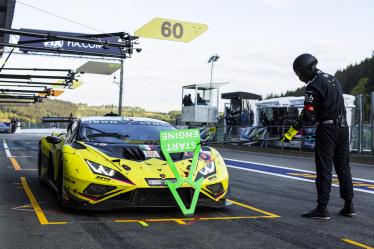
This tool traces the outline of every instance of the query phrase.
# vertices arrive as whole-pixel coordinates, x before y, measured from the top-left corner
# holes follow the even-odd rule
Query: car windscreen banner
[[[73,50],[79,52],[92,52],[109,54],[117,56],[121,56],[122,52],[119,48],[107,46],[103,46],[102,44],[94,44],[82,42],[61,40],[53,40],[41,42],[41,38],[22,35],[21,34],[19,40],[21,43],[27,41],[27,42],[35,40],[35,43],[28,43],[24,45],[35,47],[35,49],[29,48],[20,48],[20,51],[27,53],[28,52],[38,52],[37,47],[42,49],[46,48],[57,49],[63,53],[63,50]],[[21,31],[24,31],[36,33],[47,34],[61,36],[72,37],[90,39],[90,34],[77,33],[67,32],[53,31],[30,29],[23,29],[22,27]],[[99,41],[108,42],[118,42],[118,37],[108,35],[107,37],[95,38]],[[42,53],[56,53],[56,51],[44,51],[43,49]]]
[[[161,149],[176,179],[176,182],[167,180],[166,183],[173,195],[178,205],[182,211],[184,215],[189,215],[194,214],[202,184],[203,178],[201,178],[195,182],[193,179],[194,174],[196,170],[199,156],[201,150],[200,137],[200,129],[185,129],[183,130],[166,130],[160,132],[160,139]],[[188,177],[182,177],[178,171],[169,153],[192,152],[194,153],[191,165],[188,173]],[[177,190],[183,183],[187,183],[195,189],[191,203],[190,207],[188,209],[177,191]]]

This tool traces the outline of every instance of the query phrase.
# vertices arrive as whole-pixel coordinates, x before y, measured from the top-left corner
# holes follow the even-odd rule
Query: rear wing
[[[71,116],[69,117],[42,117],[42,123],[69,123],[73,122],[76,118],[75,118]]]

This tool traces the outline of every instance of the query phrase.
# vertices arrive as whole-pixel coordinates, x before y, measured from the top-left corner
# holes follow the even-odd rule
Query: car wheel
[[[45,185],[45,181],[44,177],[41,172],[42,166],[42,154],[40,145],[39,144],[38,155],[38,159],[37,163],[38,167],[38,179],[41,184]]]

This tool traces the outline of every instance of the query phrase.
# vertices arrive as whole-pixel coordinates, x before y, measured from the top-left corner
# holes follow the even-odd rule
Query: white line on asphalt
[[[246,161],[234,159],[228,158],[224,158],[224,160],[229,160],[239,162],[255,164],[263,166],[271,167],[276,168],[278,168],[290,170],[301,172],[311,173],[315,174],[315,172],[314,171],[304,170],[287,167],[274,165],[261,163],[256,162]],[[372,180],[365,179],[361,178],[351,178],[354,180],[364,181],[372,183],[374,183],[374,181]],[[335,177],[337,177],[337,175],[332,175]],[[236,168],[240,168],[242,167],[238,167]],[[260,172],[262,172],[261,170]],[[278,173],[277,175],[279,175]]]
[[[3,146],[5,150],[5,152],[8,158],[12,157],[12,156],[9,150],[8,146],[5,139],[4,141],[3,139]]]
[[[299,178],[291,176],[284,175],[275,173],[267,172],[256,170],[244,168],[239,167],[235,166],[227,165],[227,167],[236,169],[241,170],[243,170],[253,172],[270,175],[286,178],[287,178],[300,181],[309,182],[314,183],[315,181],[307,179]],[[355,191],[364,192],[370,194],[374,194],[374,192],[372,191],[362,189],[354,188]],[[332,185],[332,186],[337,187],[339,187],[339,185],[333,184]]]
[[[236,169],[241,170],[243,170],[253,172],[265,174],[269,175],[278,176],[291,179],[314,183],[314,181],[312,180],[301,178],[296,177],[292,176],[285,175],[269,172],[257,170],[244,168],[239,167],[230,165],[227,165],[227,167]]]
[[[262,152],[257,152],[245,151],[230,149],[225,149],[217,148],[217,150],[229,151],[242,153],[263,155],[267,155],[276,157],[293,158],[301,159],[305,160],[314,161],[314,158],[309,158],[297,156],[292,156],[284,155],[274,154]],[[374,166],[370,164],[354,163],[351,162],[350,164],[354,164],[357,165],[373,167]]]
[[[268,164],[255,162],[251,161],[247,161],[234,159],[230,158],[224,158],[224,160],[229,160],[237,162],[247,163],[256,164],[258,165],[271,167],[285,169],[298,171],[303,172],[311,173],[315,173],[315,172],[307,170],[304,170],[293,168],[281,166]]]
[[[6,149],[8,149],[8,144],[7,146],[6,140],[3,140],[3,147]]]
[[[248,153],[252,154],[267,155],[276,156],[288,158],[295,158],[307,160],[313,160],[313,158],[308,158],[296,156],[281,155],[277,154],[273,154],[262,152],[243,151],[239,150],[230,149],[226,149],[216,148],[217,150],[230,151],[242,153]]]

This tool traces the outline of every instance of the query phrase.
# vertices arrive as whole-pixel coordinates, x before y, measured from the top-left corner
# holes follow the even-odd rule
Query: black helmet
[[[312,80],[317,69],[316,68],[318,61],[313,55],[305,53],[306,54],[299,55],[294,61],[293,65],[293,69],[294,71],[301,81],[307,83],[311,80]]]

